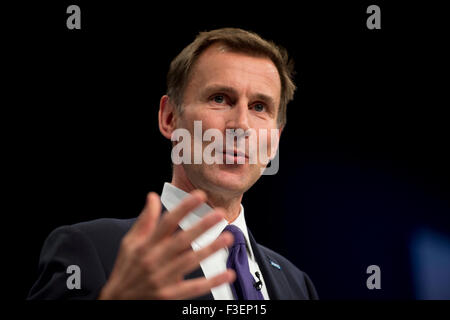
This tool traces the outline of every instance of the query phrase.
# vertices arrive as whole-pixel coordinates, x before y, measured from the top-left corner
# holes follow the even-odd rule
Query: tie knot
[[[225,227],[224,231],[228,231],[232,233],[234,237],[234,245],[243,245],[247,244],[245,242],[243,231],[242,233],[241,229],[234,225],[233,225],[230,224]]]

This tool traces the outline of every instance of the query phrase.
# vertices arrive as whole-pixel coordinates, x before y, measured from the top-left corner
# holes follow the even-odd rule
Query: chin
[[[260,177],[260,166],[238,165],[222,165],[192,166],[186,167],[185,170],[189,180],[198,188],[213,191],[218,193],[241,194],[247,191]]]
[[[246,191],[258,180],[259,176],[255,177],[255,173],[250,170],[248,166],[246,167],[236,167],[232,168],[230,167],[225,167],[216,168],[219,170],[213,170],[210,181],[216,186],[222,189],[228,190],[233,192],[242,193]]]

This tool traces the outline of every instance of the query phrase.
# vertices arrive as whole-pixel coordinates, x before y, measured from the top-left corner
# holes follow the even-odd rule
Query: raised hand
[[[217,208],[203,218],[198,224],[187,230],[178,230],[178,223],[190,212],[206,201],[206,194],[200,190],[196,190],[175,209],[160,216],[161,204],[158,194],[152,192],[148,194],[145,207],[135,223],[127,234],[123,238],[115,264],[109,279],[101,291],[98,299],[189,299],[203,295],[215,287],[227,283],[233,282],[236,274],[230,269],[210,279],[203,277],[184,281],[184,276],[196,269],[201,261],[222,248],[229,246],[233,243],[233,236],[228,232],[222,233],[216,240],[206,247],[194,252],[190,247],[191,242],[224,218],[224,209]]]

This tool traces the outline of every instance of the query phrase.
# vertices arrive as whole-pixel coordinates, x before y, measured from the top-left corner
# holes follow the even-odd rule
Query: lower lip
[[[226,153],[224,153],[224,164],[244,164],[246,161],[246,157],[244,156],[237,156]]]

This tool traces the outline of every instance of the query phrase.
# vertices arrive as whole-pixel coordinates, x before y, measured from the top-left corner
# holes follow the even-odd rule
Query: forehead
[[[245,53],[232,51],[220,44],[214,44],[201,53],[194,65],[191,74],[187,87],[195,88],[207,86],[213,83],[220,84],[233,87],[242,92],[248,92],[254,94],[261,94],[270,95],[275,101],[279,102],[281,91],[281,80],[277,69],[274,63],[268,57],[254,56]]]

